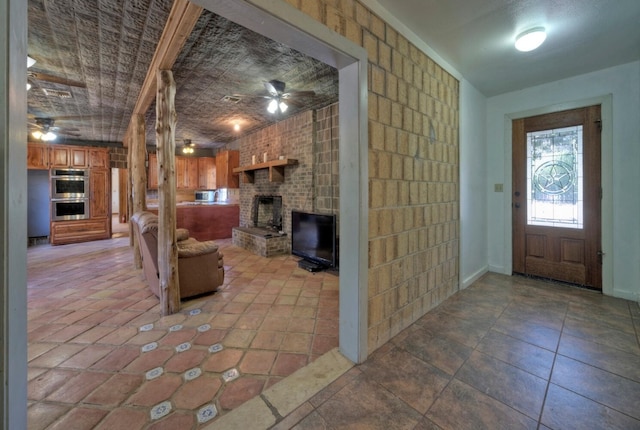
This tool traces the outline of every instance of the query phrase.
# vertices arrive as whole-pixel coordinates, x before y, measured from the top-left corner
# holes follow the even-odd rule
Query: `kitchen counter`
[[[185,228],[189,230],[189,235],[201,241],[218,239],[231,238],[233,227],[239,226],[239,205],[221,202],[210,203],[190,202],[181,202],[176,205],[176,220],[177,228]],[[157,214],[158,210],[157,206],[147,205],[148,210]]]

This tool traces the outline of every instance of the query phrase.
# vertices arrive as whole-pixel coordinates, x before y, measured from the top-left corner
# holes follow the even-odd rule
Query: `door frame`
[[[596,105],[601,105],[602,130],[601,135],[601,185],[603,190],[601,205],[601,248],[604,253],[602,269],[602,294],[607,295],[613,295],[613,261],[614,257],[613,242],[613,105],[612,94],[602,96],[556,104],[523,111],[506,114],[504,121],[505,162],[504,169],[504,228],[505,274],[512,274],[513,270],[512,201],[512,168],[513,164],[512,155],[512,120]]]
[[[289,4],[270,0],[197,0],[196,3],[213,12],[271,39],[287,45],[339,70],[339,150],[340,222],[339,327],[339,351],[354,363],[364,362],[368,355],[368,158],[368,120],[367,51]]]

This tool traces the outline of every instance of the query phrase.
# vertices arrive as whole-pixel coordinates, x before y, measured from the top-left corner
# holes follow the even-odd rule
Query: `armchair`
[[[214,241],[205,241],[201,242],[188,237],[188,231],[184,229],[177,229],[178,263],[178,270],[180,293],[181,299],[216,291],[218,286],[222,284],[224,276],[223,256]],[[150,212],[143,211],[134,213],[131,218],[132,227],[139,244],[142,260],[144,275],[150,288],[155,295],[159,297],[158,242],[158,216]]]

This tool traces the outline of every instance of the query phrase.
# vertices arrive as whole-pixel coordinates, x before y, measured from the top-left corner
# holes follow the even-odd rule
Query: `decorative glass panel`
[[[583,158],[582,125],[557,129],[540,131],[527,133],[527,221],[529,225],[535,225],[582,229],[583,225]]]

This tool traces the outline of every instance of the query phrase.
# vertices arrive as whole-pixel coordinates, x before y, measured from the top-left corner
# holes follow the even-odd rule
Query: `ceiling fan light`
[[[29,56],[27,56],[27,68],[29,68],[33,66],[36,62],[36,60]]]
[[[546,37],[545,27],[536,27],[525,31],[519,34],[516,38],[515,45],[516,49],[522,52],[528,52],[533,50],[537,48],[545,41]]]
[[[276,112],[278,108],[278,102],[276,99],[272,99],[269,103],[268,107],[267,108],[268,112],[272,114]]]
[[[41,140],[46,141],[52,141],[56,139],[57,137],[58,136],[54,133],[50,131],[41,136]]]
[[[39,131],[37,130],[32,132],[32,135],[34,138],[39,140],[44,135]]]
[[[280,102],[279,107],[281,112],[284,113],[288,109],[288,105],[284,102]]]

